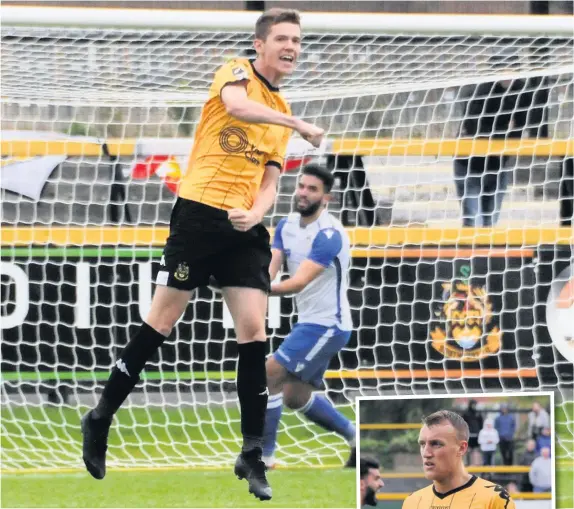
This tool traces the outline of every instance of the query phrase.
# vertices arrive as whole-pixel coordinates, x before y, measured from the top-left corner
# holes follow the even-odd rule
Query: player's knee
[[[264,320],[262,324],[260,320],[249,319],[241,323],[236,325],[236,332],[239,342],[266,341],[266,334]]]
[[[149,325],[164,336],[169,336],[172,330],[181,316],[182,312],[180,308],[176,306],[168,306],[162,310],[158,310],[157,307],[152,306],[152,308],[148,314],[146,321]]]
[[[165,336],[169,335],[186,308],[192,293],[191,291],[180,290],[161,286],[158,286],[154,295],[151,306],[145,321],[153,328]]]
[[[281,392],[282,388],[285,378],[286,371],[284,367],[279,364],[272,356],[267,359],[266,364],[266,369],[267,383],[270,393],[273,394]]]
[[[283,389],[283,401],[285,406],[292,410],[299,410],[303,408],[309,401],[312,393],[307,387],[303,388],[301,384],[286,383]]]
[[[166,337],[169,336],[178,319],[172,320],[165,316],[150,313],[146,319],[146,323],[155,330]]]
[[[299,410],[305,406],[308,400],[306,400],[304,396],[299,394],[287,392],[289,393],[284,393],[283,398],[283,402],[286,407],[292,410]]]

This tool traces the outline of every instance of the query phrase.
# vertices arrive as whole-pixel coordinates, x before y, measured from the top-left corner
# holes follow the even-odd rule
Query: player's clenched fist
[[[296,127],[297,132],[301,135],[301,137],[310,143],[316,148],[319,147],[323,139],[325,131],[321,128],[315,125],[309,123],[302,120],[298,120]]]
[[[261,221],[261,219],[254,212],[246,210],[240,209],[232,209],[228,211],[228,217],[234,229],[245,232],[249,230]]]

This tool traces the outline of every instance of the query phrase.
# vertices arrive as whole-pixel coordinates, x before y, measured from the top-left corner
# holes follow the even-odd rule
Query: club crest
[[[187,280],[189,276],[189,267],[186,262],[181,262],[183,263],[178,264],[176,271],[174,273],[174,278],[182,282]]]
[[[468,282],[456,281],[452,283],[442,283],[443,293],[441,302],[434,311],[435,321],[431,330],[432,347],[446,357],[466,361],[476,361],[499,352],[501,344],[501,332],[493,318],[492,305],[483,286],[471,286]]]

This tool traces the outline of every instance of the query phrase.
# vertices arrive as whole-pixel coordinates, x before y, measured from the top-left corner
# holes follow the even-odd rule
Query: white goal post
[[[351,416],[356,394],[553,389],[564,412],[572,391],[571,337],[567,336],[574,303],[559,299],[572,280],[572,228],[559,226],[563,168],[574,158],[574,92],[572,19],[566,16],[480,16],[302,13],[303,50],[297,70],[283,87],[295,113],[326,128],[328,141],[316,152],[295,136],[290,146],[291,158],[319,157],[337,173],[333,212],[343,217],[354,245],[350,296],[355,327],[352,340],[327,372],[327,395]],[[2,6],[2,154],[1,210],[2,470],[81,468],[81,445],[76,438],[80,415],[96,398],[119,350],[139,323],[152,292],[152,275],[159,263],[177,183],[185,167],[199,113],[215,69],[229,58],[249,55],[257,12],[100,9]],[[159,356],[152,361],[119,417],[109,451],[110,467],[221,466],[233,462],[240,442],[238,404],[234,386],[236,345],[219,296],[201,288]],[[453,157],[507,155],[508,188],[496,229],[460,229],[460,209],[453,182]],[[278,458],[287,465],[341,465],[347,455],[346,443],[288,411],[279,435]],[[469,101],[490,99],[475,95],[479,84],[503,80],[521,86],[508,92],[512,125],[522,122],[517,138],[499,132],[479,140],[459,137],[461,125],[474,118],[467,108]],[[270,348],[276,348],[297,318],[291,299],[277,299],[269,309]],[[277,203],[265,222],[271,229],[291,208],[295,174],[289,170],[283,175]],[[572,433],[558,437],[556,452],[563,458],[574,458]],[[462,305],[463,322],[448,314],[462,294],[475,305],[475,315]],[[556,420],[571,427],[572,421],[560,413]]]

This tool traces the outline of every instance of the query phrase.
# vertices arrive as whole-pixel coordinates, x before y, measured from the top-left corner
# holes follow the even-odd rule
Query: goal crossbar
[[[342,13],[304,12],[301,16],[302,27],[307,31],[321,33],[334,33],[341,31],[354,34],[415,32],[422,33],[451,33],[504,34],[510,35],[523,34],[546,34],[571,36],[573,27],[571,18],[567,16],[447,15],[370,13]],[[260,13],[256,12],[195,10],[127,9],[3,6],[2,11],[2,21],[5,26],[68,26],[92,28],[199,29],[222,31],[238,31],[243,30],[251,32]]]

